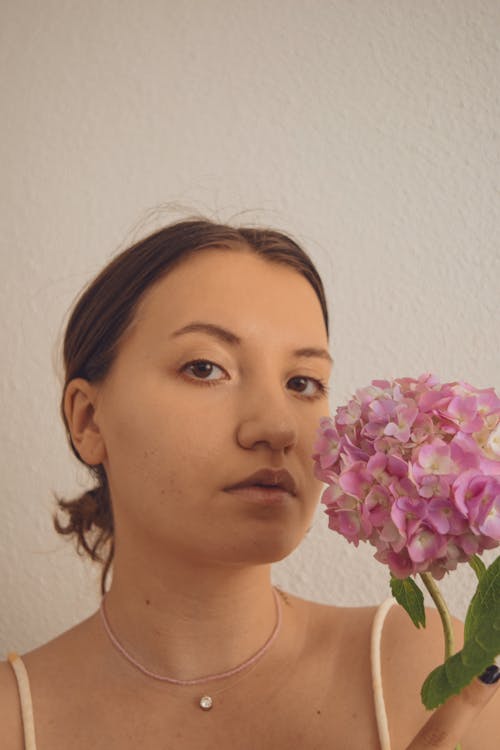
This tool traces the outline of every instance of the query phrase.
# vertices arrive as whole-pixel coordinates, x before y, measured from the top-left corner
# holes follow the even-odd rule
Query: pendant
[[[213,702],[211,697],[207,695],[204,695],[200,700],[199,704],[202,709],[206,711],[210,710],[212,708]]]

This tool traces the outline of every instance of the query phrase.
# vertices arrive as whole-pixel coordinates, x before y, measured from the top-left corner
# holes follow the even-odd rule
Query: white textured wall
[[[499,52],[500,4],[495,0],[274,0],[144,0],[86,0],[85,4],[48,0],[3,0],[0,15],[1,99],[0,142],[1,179],[2,371],[0,568],[1,572],[0,655],[13,647],[22,652],[48,640],[96,610],[98,570],[86,563],[52,530],[53,491],[73,497],[87,480],[68,450],[58,412],[59,394],[56,354],[64,319],[76,294],[116,251],[160,221],[172,221],[195,209],[224,220],[262,222],[295,233],[316,260],[327,287],[332,317],[331,348],[336,361],[332,385],[332,409],[373,378],[434,372],[444,380],[461,379],[500,391],[499,302]],[[290,559],[275,566],[275,581],[301,595],[333,604],[378,603],[388,594],[386,571],[363,545],[357,550],[329,530],[320,505],[314,529]],[[474,581],[466,569],[450,577],[445,588],[454,612],[462,617]],[[176,201],[183,209],[144,220],[157,205]]]

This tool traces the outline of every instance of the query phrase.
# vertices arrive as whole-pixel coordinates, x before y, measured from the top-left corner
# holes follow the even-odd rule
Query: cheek
[[[206,480],[208,484],[217,485],[216,471],[224,468],[223,460],[228,446],[228,433],[216,418],[199,410],[192,414],[186,413],[186,409],[175,408],[159,404],[146,404],[142,407],[135,401],[133,407],[122,411],[114,419],[106,437],[110,468],[125,489],[128,482],[137,492],[138,486],[162,495],[174,495],[183,492],[190,494]]]
[[[173,435],[171,436],[165,422],[157,409],[135,397],[132,392],[127,399],[122,397],[119,403],[110,404],[103,432],[108,460],[108,467],[116,487],[126,491],[128,485],[136,492],[140,483],[148,482],[156,465],[163,463],[170,450],[169,442],[173,442]]]
[[[300,439],[301,453],[305,461],[307,466],[311,473],[313,472],[314,464],[313,456],[314,450],[314,445],[318,438],[318,434],[320,418],[316,420],[312,420],[302,427]]]

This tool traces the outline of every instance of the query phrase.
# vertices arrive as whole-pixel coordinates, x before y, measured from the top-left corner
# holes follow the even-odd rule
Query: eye
[[[203,372],[203,370],[206,375],[208,369],[212,369],[214,367],[222,371],[222,368],[215,364],[207,360],[195,360],[187,363],[183,366],[181,371],[188,370],[192,368]],[[205,378],[200,378],[210,384],[214,384],[214,380],[208,380]]]
[[[311,401],[328,396],[329,388],[325,381],[307,376],[295,376],[288,381],[290,383],[300,381],[313,384],[314,388],[312,393],[306,394],[302,391],[298,393],[299,397]],[[197,370],[205,375],[210,374],[214,367],[222,371],[223,368],[208,360],[194,360],[183,365],[181,372],[191,370],[193,373]],[[205,377],[193,377],[192,380],[209,385],[216,385],[221,381],[218,379],[209,379]]]
[[[315,388],[315,392],[311,395],[307,396],[308,395],[303,396],[303,392],[299,395],[301,395],[309,400],[314,400],[325,396],[329,393],[329,388],[327,384],[323,381],[319,379],[314,378],[307,376],[296,376],[288,382],[297,381],[308,381],[314,384]]]

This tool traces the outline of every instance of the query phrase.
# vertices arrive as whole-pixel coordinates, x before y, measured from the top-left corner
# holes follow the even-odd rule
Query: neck
[[[123,648],[143,667],[151,672],[177,680],[194,680],[204,676],[231,670],[257,652],[269,638],[276,625],[276,605],[270,578],[270,565],[210,568],[206,566],[179,564],[172,561],[171,565],[141,571],[140,566],[116,558],[113,570],[113,582],[105,598],[106,616],[112,631]],[[273,651],[280,640],[279,636],[273,645]],[[117,653],[116,657],[123,661],[124,657]],[[286,612],[282,626],[286,626]]]

